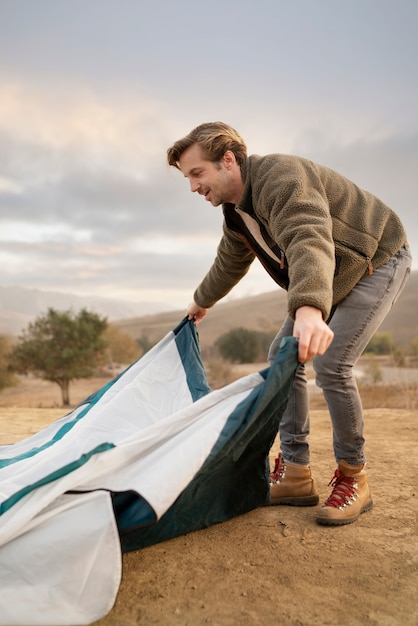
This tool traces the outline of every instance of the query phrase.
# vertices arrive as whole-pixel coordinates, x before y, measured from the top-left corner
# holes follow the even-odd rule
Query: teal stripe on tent
[[[131,498],[128,511],[124,510],[122,501],[116,502],[115,511],[124,552],[135,550],[226,520],[268,503],[269,495],[269,476],[268,455],[276,437],[283,412],[286,406],[294,375],[298,366],[297,356],[298,346],[295,338],[285,338],[272,366],[261,373],[265,378],[265,383],[258,386],[233,411],[206,461],[189,484],[166,513],[152,526],[144,526],[151,519],[142,517],[146,510],[141,499],[136,502]]]
[[[89,396],[78,405],[72,412],[68,414],[68,417],[80,407],[84,405],[86,406],[79,412],[75,418],[65,423],[50,439],[40,446],[35,447],[19,455],[10,458],[0,459],[0,469],[36,455],[52,446],[68,434],[86,415],[91,409],[115,383],[131,366],[107,383],[100,389]]]
[[[173,331],[175,335],[176,344],[180,355],[185,373],[188,386],[194,402],[202,397],[211,391],[207,379],[205,370],[201,359],[198,338],[194,321],[185,317]],[[189,332],[181,332],[187,325]]]
[[[36,489],[61,478],[85,464],[93,455],[98,454],[115,447],[113,444],[108,443],[104,443],[91,450],[91,451],[82,455],[78,459],[71,462],[50,473],[34,483],[27,485],[13,494],[1,503],[0,504],[0,516],[7,511],[25,496]]]
[[[40,446],[35,447],[19,455],[10,458],[0,459],[0,469],[29,458],[47,449],[63,438],[86,414],[94,404],[89,404],[76,416],[76,418],[64,424],[50,439]]]

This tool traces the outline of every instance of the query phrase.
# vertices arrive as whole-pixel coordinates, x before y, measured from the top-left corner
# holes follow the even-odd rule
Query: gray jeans
[[[334,340],[324,355],[314,357],[312,362],[316,377],[316,384],[322,389],[332,421],[334,454],[337,462],[344,460],[352,466],[365,462],[363,409],[353,370],[361,354],[399,296],[410,274],[411,266],[411,255],[409,247],[404,247],[383,266],[375,270],[371,276],[365,276],[336,308],[329,324],[334,333]],[[300,365],[297,370],[290,396],[280,424],[280,436],[281,450],[284,460],[298,464],[308,464],[310,460],[308,438],[310,428],[307,380],[304,366]],[[293,320],[287,318],[272,344],[269,353],[269,360],[273,360],[283,337],[293,335]]]

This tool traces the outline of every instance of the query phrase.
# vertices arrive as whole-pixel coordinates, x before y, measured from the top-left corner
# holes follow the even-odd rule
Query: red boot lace
[[[355,479],[352,477],[344,475],[339,469],[337,469],[328,486],[332,485],[333,489],[331,494],[325,503],[325,506],[332,506],[338,508],[349,503],[356,498],[357,493],[356,490],[357,485]]]
[[[282,456],[280,453],[279,456],[275,459],[275,463],[274,468],[270,473],[270,481],[273,483],[277,482],[281,478],[283,477],[285,470],[285,466],[283,462]]]

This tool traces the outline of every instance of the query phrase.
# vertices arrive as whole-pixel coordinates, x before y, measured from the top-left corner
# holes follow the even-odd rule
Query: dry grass
[[[359,384],[359,389],[364,410],[381,408],[392,409],[414,410],[418,409],[418,384],[414,385],[363,385]],[[310,399],[310,405],[311,409],[318,410],[326,409],[327,405],[321,393],[313,393]]]
[[[418,408],[418,383],[414,384],[382,385],[361,385],[359,386],[364,408],[366,409],[373,408],[388,408],[414,410]]]
[[[365,358],[362,362],[362,367],[367,376],[358,380],[358,384],[363,403],[364,409],[379,408],[413,410],[418,409],[418,369],[394,368],[389,370],[392,375],[392,380],[386,373],[380,376],[379,372],[386,372],[385,368],[388,364],[388,360],[379,359],[377,374],[370,366],[370,360]],[[62,414],[66,409],[62,408],[61,394],[58,385],[44,380],[27,377],[19,377],[17,386],[4,389],[0,394],[0,407],[57,408],[61,408]],[[204,362],[209,384],[212,389],[217,389],[226,385],[241,377],[251,373],[260,371],[267,367],[269,363],[237,364],[232,364],[222,359],[209,359]],[[70,396],[72,406],[76,406],[92,393],[100,388],[110,380],[105,377],[96,378],[73,381],[70,386]],[[321,410],[327,408],[321,392],[313,383],[310,387],[310,402],[311,408]],[[308,379],[313,380],[314,374],[312,368],[308,366],[307,371]],[[378,360],[374,359],[375,365]]]
[[[418,409],[418,370],[405,368],[392,368],[396,373],[394,379],[403,381],[392,384],[387,381],[388,375],[383,373],[386,367],[391,364],[390,357],[383,357],[379,359],[372,359],[365,357],[362,363],[366,376],[358,380],[358,385],[364,409],[380,408],[413,410]],[[205,365],[209,383],[212,389],[216,389],[250,373],[259,371],[267,367],[269,363],[239,364],[232,364],[220,359],[211,359]],[[310,405],[312,409],[322,410],[328,408],[320,390],[313,385],[310,389]],[[307,366],[307,378],[313,381],[314,375],[312,368]]]

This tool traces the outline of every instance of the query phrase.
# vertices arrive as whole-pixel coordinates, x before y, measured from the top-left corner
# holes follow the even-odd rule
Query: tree
[[[63,405],[67,407],[70,403],[69,392],[69,385],[71,380],[92,377],[106,346],[103,334],[107,327],[107,319],[83,309],[75,316],[71,311],[61,312],[49,308],[47,314],[39,317],[24,331],[11,355],[11,365],[14,371],[25,374],[31,372],[44,379],[57,383],[61,390]]]
[[[231,330],[218,338],[215,344],[219,350],[223,358],[238,363],[245,363],[254,362],[259,352],[259,338],[257,332],[240,327]]]
[[[110,366],[115,363],[122,364],[130,364],[142,355],[143,351],[136,341],[126,333],[122,331],[115,326],[109,324],[104,333],[104,338],[107,344],[107,349],[106,351]]]
[[[10,355],[12,351],[12,344],[10,338],[4,335],[0,335],[0,391],[7,387],[13,386],[16,382],[16,378],[10,370],[9,365],[10,359]]]

